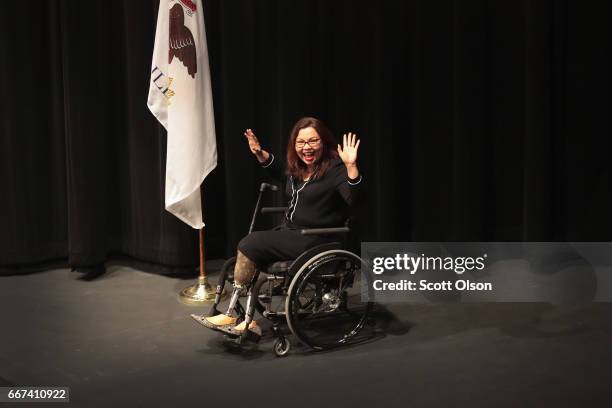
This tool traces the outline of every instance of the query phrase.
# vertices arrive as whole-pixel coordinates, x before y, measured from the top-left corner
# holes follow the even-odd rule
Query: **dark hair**
[[[307,166],[298,156],[295,147],[297,136],[300,130],[306,128],[310,127],[316,130],[321,140],[321,154],[320,159],[315,165],[313,177],[322,177],[330,167],[332,159],[338,157],[337,149],[337,145],[331,132],[327,126],[321,121],[313,117],[303,117],[296,122],[291,131],[289,138],[287,149],[287,174],[299,179],[304,179],[307,172]]]

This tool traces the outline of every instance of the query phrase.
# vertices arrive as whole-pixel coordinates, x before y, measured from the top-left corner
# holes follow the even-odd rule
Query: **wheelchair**
[[[246,305],[242,307],[239,298],[230,299],[230,305],[235,302],[234,310],[238,318],[238,322],[245,321],[247,329],[256,311],[270,321],[275,339],[273,349],[277,357],[287,356],[291,348],[286,328],[298,341],[314,350],[320,351],[343,345],[355,340],[367,322],[373,303],[362,301],[362,291],[372,286],[361,282],[362,277],[361,270],[363,262],[358,255],[346,249],[350,227],[348,221],[344,226],[333,228],[317,228],[300,230],[301,234],[336,235],[344,236],[341,241],[322,244],[307,250],[295,259],[276,262],[257,269],[255,276],[240,297],[246,297]],[[221,270],[214,303],[207,316],[213,316],[221,313],[218,308],[226,282],[233,283],[235,257],[226,261]],[[286,207],[261,207],[261,197],[266,190],[277,191],[278,186],[262,182],[249,229],[250,234],[253,230],[258,214],[284,214]],[[253,339],[252,330],[246,329],[240,333],[226,332],[227,340],[240,347],[251,341],[259,341],[260,335]]]

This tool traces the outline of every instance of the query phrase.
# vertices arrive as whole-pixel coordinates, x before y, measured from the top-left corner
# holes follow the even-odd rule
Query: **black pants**
[[[263,231],[255,231],[243,238],[238,245],[238,249],[247,257],[255,263],[258,267],[262,267],[273,262],[280,261],[293,260],[306,250],[318,245],[331,242],[341,241],[342,238],[337,235],[301,235],[300,230],[301,228],[285,222],[271,230]]]

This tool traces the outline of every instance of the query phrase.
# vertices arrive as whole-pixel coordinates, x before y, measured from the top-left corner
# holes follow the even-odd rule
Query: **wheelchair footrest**
[[[242,336],[242,331],[235,330],[235,325],[223,325],[221,326],[215,325],[206,320],[206,316],[192,314],[191,316],[195,321],[212,330],[220,332],[224,334],[228,337],[234,339],[238,339]],[[254,342],[258,342],[262,336],[262,330],[258,325],[253,327],[249,328],[246,337],[246,339]]]

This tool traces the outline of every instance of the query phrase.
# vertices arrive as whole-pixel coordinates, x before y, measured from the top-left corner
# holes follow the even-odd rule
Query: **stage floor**
[[[256,351],[241,354],[226,350],[219,336],[194,322],[188,315],[205,312],[204,308],[186,306],[177,301],[180,290],[194,281],[143,272],[123,266],[110,266],[106,274],[93,281],[79,280],[80,274],[63,269],[26,275],[0,277],[0,385],[70,386],[72,407],[126,407],[230,406],[338,407],[561,407],[592,406],[598,403],[608,405],[612,394],[612,304],[554,306],[545,304],[401,304],[378,306],[375,313],[379,335],[364,344],[317,354],[295,346],[288,358],[276,358],[272,351],[272,337],[264,338]],[[211,261],[207,268],[214,283],[220,262]]]

